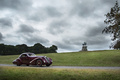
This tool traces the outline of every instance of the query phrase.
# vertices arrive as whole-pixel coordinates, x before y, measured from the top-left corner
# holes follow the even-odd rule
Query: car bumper
[[[16,64],[17,64],[17,61],[15,60],[11,63]]]

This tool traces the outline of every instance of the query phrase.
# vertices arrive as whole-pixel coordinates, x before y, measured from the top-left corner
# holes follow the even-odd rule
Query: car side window
[[[28,57],[26,56],[28,55],[25,54],[21,55],[21,57]]]

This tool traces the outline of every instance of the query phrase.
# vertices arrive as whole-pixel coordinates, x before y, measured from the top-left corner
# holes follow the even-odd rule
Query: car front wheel
[[[26,64],[26,66],[29,66],[29,64]]]
[[[49,65],[51,64],[46,64],[47,67],[51,66]]]
[[[18,61],[17,66],[21,66],[21,65]]]
[[[41,60],[37,60],[36,64],[38,67],[42,67],[42,61]]]

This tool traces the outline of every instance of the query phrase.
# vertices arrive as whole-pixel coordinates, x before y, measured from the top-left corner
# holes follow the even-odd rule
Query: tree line
[[[29,47],[25,44],[15,45],[17,46],[11,45],[0,44],[0,55],[16,55],[26,52],[31,52],[36,54],[49,53],[57,53],[57,46],[53,45],[49,47],[46,47],[39,43],[38,43],[34,44],[34,45]]]

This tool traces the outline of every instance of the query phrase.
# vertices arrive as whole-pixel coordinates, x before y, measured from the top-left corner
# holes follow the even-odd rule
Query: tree
[[[43,53],[57,53],[56,49],[57,51],[57,46],[53,45],[52,46],[47,48],[41,44],[39,43],[35,43],[37,44],[33,44],[35,45],[33,46],[28,47],[26,44],[22,44],[14,46],[15,45],[10,45],[0,44],[0,55],[13,55],[20,54],[26,52],[32,52],[36,54]]]
[[[110,48],[114,48],[115,50],[116,46],[117,44],[118,46],[118,41],[120,41],[120,8],[118,4],[118,1],[116,1],[115,6],[111,8],[110,13],[109,11],[106,15],[105,13],[106,19],[104,21],[105,25],[106,23],[107,25],[102,32],[103,33],[107,33],[111,35],[112,36],[111,40],[116,42],[112,43],[112,46],[111,44]]]
[[[22,53],[24,52],[28,52],[27,48],[29,47],[25,44],[20,44],[22,45],[16,45],[16,47],[15,47],[17,51],[17,53],[21,54]]]
[[[57,53],[56,52],[57,48],[58,50],[57,46],[53,45],[49,48],[50,51],[49,52]]]
[[[45,49],[44,51],[45,48],[42,44],[38,43],[34,44],[34,46],[32,48],[34,53],[44,53]]]
[[[4,44],[0,44],[0,55],[4,55],[5,51],[5,45]]]
[[[120,40],[117,40],[116,43],[113,48],[118,50],[119,49],[120,51]]]
[[[104,21],[105,25],[106,23],[107,25],[102,32],[103,33],[108,33],[112,35],[112,39],[113,41],[117,39],[120,39],[120,8],[118,4],[118,1],[116,1],[115,6],[111,8],[110,12],[105,15],[106,17],[106,19]]]

